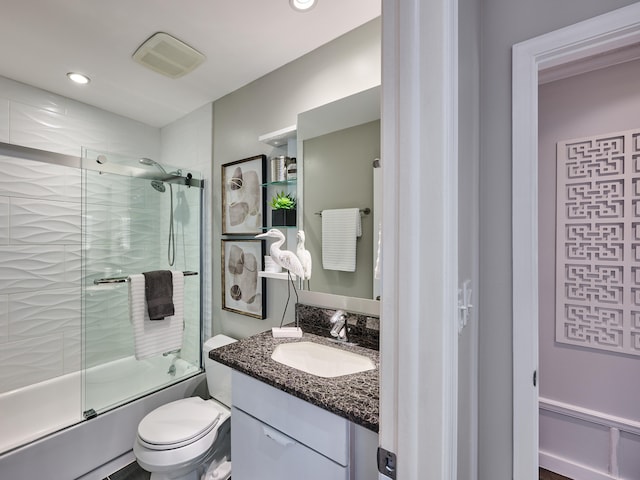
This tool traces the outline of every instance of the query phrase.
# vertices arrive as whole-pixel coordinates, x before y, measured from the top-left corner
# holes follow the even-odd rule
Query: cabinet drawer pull
[[[282,434],[268,427],[263,425],[263,431],[264,435],[277,443],[283,447],[287,447],[296,443],[296,442],[291,439],[285,435]]]

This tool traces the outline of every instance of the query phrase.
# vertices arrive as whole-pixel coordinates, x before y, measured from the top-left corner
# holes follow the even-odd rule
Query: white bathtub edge
[[[177,399],[192,396],[202,391],[207,392],[204,387],[205,375],[202,373],[177,384],[81,423],[0,456],[0,478],[40,478],[45,474],[49,480],[66,480],[79,478],[115,460],[131,450],[139,421],[149,412],[161,405]]]

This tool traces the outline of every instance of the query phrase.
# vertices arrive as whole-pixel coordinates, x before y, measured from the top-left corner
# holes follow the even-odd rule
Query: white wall
[[[511,185],[511,48],[514,44],[620,7],[636,2],[629,0],[567,0],[562,2],[522,0],[484,0],[479,11],[481,28],[480,87],[480,236],[479,361],[479,478],[483,480],[499,480],[512,478],[512,381],[511,238],[511,191],[518,186]]]
[[[560,141],[639,128],[640,93],[636,80],[640,75],[640,61],[634,61],[543,85],[539,89],[539,263],[540,397],[560,402],[568,409],[586,408],[602,416],[614,416],[630,425],[640,420],[637,400],[640,396],[640,385],[633,380],[637,377],[638,358],[631,356],[555,343],[555,307],[556,177],[556,144]],[[540,432],[540,451],[606,473],[609,468],[609,430],[556,413],[551,414],[541,409]],[[635,458],[621,456],[619,468],[621,472],[640,471],[640,466]],[[627,435],[620,440],[619,446],[623,451],[628,443],[637,448],[640,441],[638,435]]]
[[[380,20],[376,19],[349,33],[232,93],[214,102],[214,144],[213,181],[215,186],[220,184],[220,165],[263,153],[269,157],[275,154],[273,148],[258,142],[258,136],[295,124],[299,113],[380,84],[380,59],[381,53]],[[269,280],[267,286],[267,320],[259,320],[222,310],[219,267],[221,230],[221,188],[214,188],[213,201],[213,242],[212,255],[214,272],[212,294],[214,333],[224,333],[237,338],[242,338],[265,330],[280,323],[283,306],[286,300],[286,285],[276,280]],[[289,322],[293,319],[291,307],[288,313]]]

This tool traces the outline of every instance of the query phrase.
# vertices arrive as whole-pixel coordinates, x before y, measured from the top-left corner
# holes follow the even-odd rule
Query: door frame
[[[512,185],[519,188],[513,188],[512,209],[513,294],[513,478],[531,480],[538,479],[538,388],[532,381],[538,369],[538,130],[538,77],[539,71],[610,51],[640,42],[640,4],[634,4],[517,44],[513,46],[512,89]]]
[[[458,241],[458,55],[458,0],[382,0],[382,158],[383,192],[380,401],[380,446],[397,454],[397,478],[404,480],[438,479],[453,480],[457,479],[457,412],[458,308],[457,303]],[[389,478],[379,474],[380,480]]]

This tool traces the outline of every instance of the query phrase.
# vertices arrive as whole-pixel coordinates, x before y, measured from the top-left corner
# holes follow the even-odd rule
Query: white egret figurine
[[[291,274],[303,279],[305,273],[302,265],[295,253],[287,250],[280,250],[285,241],[285,235],[278,229],[271,229],[266,232],[255,236],[255,238],[262,238],[269,237],[277,239],[270,247],[270,254],[275,263],[287,270],[289,282],[288,283],[288,295],[281,321],[280,330],[283,331],[282,326],[290,298],[290,294],[289,283],[293,286],[294,292],[296,296],[296,303],[298,299],[297,291],[293,280]],[[298,326],[297,311],[295,314],[295,336],[301,336],[301,331]]]
[[[310,252],[305,248],[305,234],[303,230],[299,230],[297,233],[298,242],[296,252],[297,256],[300,261],[303,268],[304,274],[302,279],[308,282],[311,276],[312,270],[312,260]]]
[[[270,254],[275,263],[279,265],[299,278],[304,278],[304,271],[303,266],[295,253],[288,250],[280,250],[285,241],[285,235],[278,229],[271,229],[266,232],[258,235],[254,238],[260,238],[269,237],[277,239],[270,247]]]

